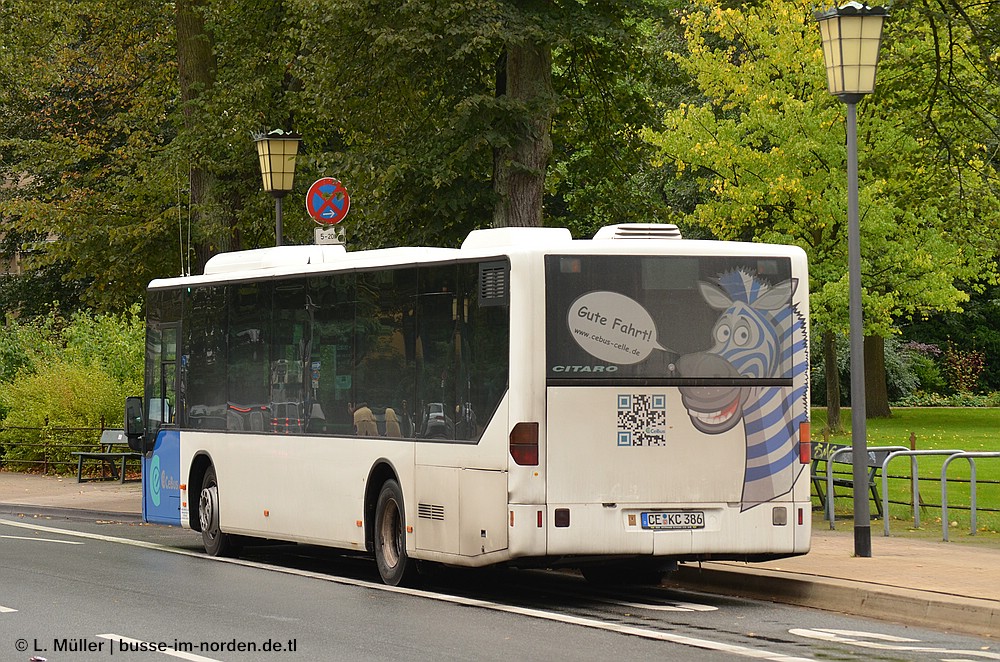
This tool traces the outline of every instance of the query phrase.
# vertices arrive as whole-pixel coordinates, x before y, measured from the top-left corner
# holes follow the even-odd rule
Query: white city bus
[[[125,416],[132,445],[143,452],[143,513],[146,521],[177,524],[201,532],[210,555],[235,554],[248,537],[316,544],[372,553],[383,581],[394,585],[412,578],[415,560],[470,567],[493,565],[576,567],[593,580],[654,578],[680,561],[708,559],[762,560],[805,554],[810,544],[807,264],[803,251],[789,246],[681,239],[674,225],[632,225],[605,227],[591,240],[574,240],[566,229],[512,228],[473,231],[459,249],[403,248],[349,252],[342,246],[287,246],[219,255],[209,260],[204,275],[156,280],[148,287],[145,403],[130,397]]]

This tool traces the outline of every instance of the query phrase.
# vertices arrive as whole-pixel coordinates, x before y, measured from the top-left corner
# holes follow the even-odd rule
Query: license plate
[[[641,528],[646,529],[700,529],[705,527],[705,516],[703,511],[663,511],[659,512],[641,512]]]

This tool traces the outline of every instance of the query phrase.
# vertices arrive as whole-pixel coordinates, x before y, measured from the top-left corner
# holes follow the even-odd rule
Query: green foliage
[[[970,363],[970,353],[953,349],[943,351],[935,345],[906,341],[894,336],[885,340],[885,361],[888,396],[891,404],[901,406],[996,406],[1000,393],[978,397],[973,396],[972,389],[961,390],[951,386],[953,378],[949,377],[949,362],[955,363],[958,375],[966,377],[969,370],[979,364]],[[820,350],[820,339],[813,337],[810,374],[811,378],[812,401],[815,406],[826,406],[826,378],[823,358]],[[850,384],[850,346],[846,338],[837,336],[838,377],[841,386],[842,406],[849,406]],[[981,353],[973,353],[972,359],[981,358]]]
[[[5,429],[6,462],[40,460],[43,456],[60,461],[68,460],[70,449],[55,450],[66,444],[79,445],[96,441],[93,434],[64,433],[59,443],[52,442],[52,428],[92,428],[121,426],[124,397],[141,392],[144,348],[144,327],[138,305],[121,315],[78,313],[67,322],[54,314],[33,324],[10,320],[0,331],[0,360],[4,370],[0,378],[0,423]],[[51,447],[47,450],[38,443],[46,443]],[[37,428],[44,431],[40,438]]]
[[[981,378],[982,387],[989,391],[1000,391],[1000,287],[992,286],[980,292],[971,291],[969,302],[964,305],[962,313],[947,313],[929,316],[911,322],[903,327],[903,337],[910,339],[917,339],[943,347],[949,342],[953,342],[956,346],[973,348],[985,354],[985,365]]]
[[[897,402],[907,397],[920,387],[920,380],[914,369],[912,358],[913,354],[904,348],[898,338],[892,337],[885,340],[885,359],[886,385],[890,402]],[[814,336],[811,340],[812,348],[810,355],[810,387],[812,391],[812,403],[817,406],[826,406],[826,384],[827,376],[823,356],[821,339]],[[842,336],[837,336],[837,378],[840,382],[841,407],[850,405],[851,383],[851,348],[847,338]]]
[[[90,305],[111,310],[136,300],[143,284],[155,273],[163,273],[171,255],[175,255],[178,169],[165,147],[174,132],[168,119],[176,86],[170,63],[170,10],[167,4],[141,5],[130,0],[67,2],[44,0],[38,3],[6,2],[0,6],[0,25],[18,32],[2,51],[3,64],[26,74],[5,83],[0,108],[13,127],[0,140],[0,210],[6,229],[18,235],[24,268],[30,273],[51,273],[57,281],[72,283]],[[44,291],[5,291],[8,309],[20,308],[32,315],[31,306]],[[24,48],[7,48],[13,43]]]
[[[107,372],[94,364],[73,362],[62,357],[39,365],[35,373],[23,373],[0,390],[0,401],[7,411],[4,426],[41,428],[47,425],[71,427],[99,427],[103,418],[109,426],[120,425],[126,389]]]
[[[941,350],[937,345],[920,343],[910,341],[902,346],[907,353],[910,368],[918,381],[916,392],[921,392],[935,394],[943,394],[948,387],[936,360],[941,354]]]
[[[97,437],[92,431],[61,431],[55,438],[49,428],[99,428],[102,422],[109,426],[121,425],[124,396],[120,385],[105,372],[90,365],[74,363],[59,358],[40,366],[37,372],[20,376],[11,383],[0,387],[0,407],[7,411],[4,426],[5,464],[26,468],[43,459],[53,462],[71,463],[73,450],[95,444]]]
[[[59,346],[58,327],[61,323],[61,319],[56,312],[52,312],[34,322],[25,322],[9,317],[4,325],[0,327],[0,385],[10,382],[21,373],[30,373],[35,371],[37,365],[49,360],[57,355]]]
[[[652,119],[652,88],[659,61],[651,52],[656,33],[653,17],[665,16],[669,2],[639,0],[527,4],[502,0],[440,3],[430,1],[373,3],[357,0],[341,0],[331,3],[300,0],[290,6],[300,22],[292,28],[294,41],[302,45],[291,66],[301,85],[290,97],[302,133],[310,138],[307,172],[338,173],[353,195],[351,216],[345,224],[354,244],[367,247],[407,244],[456,245],[471,229],[488,226],[493,220],[495,158],[531,132],[531,120],[539,110],[497,94],[503,86],[505,48],[535,41],[551,47],[555,113],[552,129],[553,160],[547,171],[546,223],[566,224],[582,234],[591,233],[596,223],[634,219],[645,211],[639,193],[648,148],[637,139],[638,128]]]
[[[1000,392],[995,392],[979,394],[970,392],[945,394],[936,392],[918,390],[894,403],[902,407],[954,407],[969,408],[1000,407]]]
[[[141,310],[137,304],[120,315],[105,314],[99,315],[83,312],[75,314],[62,332],[67,360],[75,364],[99,368],[111,379],[133,394],[141,392],[145,344],[145,328]]]
[[[974,393],[978,388],[980,377],[985,367],[985,357],[982,352],[972,349],[965,350],[957,348],[954,343],[948,342],[941,357],[942,372],[950,388],[956,393]]]
[[[664,165],[695,178],[704,197],[689,219],[719,238],[795,243],[810,254],[813,330],[844,332],[847,325],[845,145],[842,105],[826,92],[819,32],[811,18],[812,5],[803,1],[762,8],[747,5],[735,10],[713,0],[705,0],[685,16],[687,52],[667,53],[696,83],[702,96],[665,111],[662,129],[645,133]],[[944,31],[913,6],[894,9],[882,55],[878,93],[860,107],[859,133],[861,229],[866,334],[891,335],[898,319],[936,311],[956,310],[969,297],[959,284],[995,276],[997,238],[1000,226],[993,118],[979,114],[964,93],[982,83],[975,65],[978,54],[967,51],[950,62],[946,86],[942,81],[942,43],[961,45],[969,28]],[[994,83],[985,94],[994,98],[1000,90]]]

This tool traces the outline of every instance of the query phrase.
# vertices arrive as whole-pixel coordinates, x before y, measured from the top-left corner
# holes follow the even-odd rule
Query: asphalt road
[[[125,660],[384,660],[737,660],[1000,660],[996,640],[944,633],[764,602],[664,589],[597,591],[573,574],[517,571],[499,572],[440,571],[426,575],[420,589],[396,589],[380,585],[372,560],[308,546],[266,545],[248,548],[239,561],[204,558],[197,533],[155,525],[0,516],[0,660],[27,660],[31,657],[88,662],[109,658]]]

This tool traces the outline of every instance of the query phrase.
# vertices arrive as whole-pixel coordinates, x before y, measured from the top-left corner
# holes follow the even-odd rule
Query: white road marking
[[[623,634],[737,655],[750,658],[775,662],[810,662],[810,658],[804,658],[771,651],[620,624],[566,614],[432,592],[423,590],[397,587],[355,579],[331,576],[309,571],[279,567],[251,561],[207,556],[202,553],[168,547],[164,545],[97,534],[60,529],[33,524],[0,519],[0,524],[21,528],[127,545],[197,558],[207,561],[220,562],[369,589],[415,596],[465,606],[474,607]]]
[[[0,605],[0,613],[13,613],[18,611],[18,610]]]
[[[82,545],[86,543],[75,541],[70,541],[54,539],[30,537],[28,536],[22,536],[0,535],[0,539],[9,539],[24,540],[46,542],[75,545]]]
[[[163,654],[192,662],[222,662],[214,658],[210,658],[190,653],[178,651],[172,648],[157,648],[147,650],[154,650]],[[149,642],[122,636],[117,634],[110,633],[95,635],[98,638],[105,639],[111,641],[113,647],[116,642],[127,642],[133,646],[138,647],[143,645],[150,646]]]
[[[706,612],[719,610],[715,606],[677,601],[672,601],[663,603],[643,602],[635,602],[612,598],[607,598],[587,596],[588,601],[596,602],[624,607],[632,609],[639,609],[657,611],[680,612]],[[564,595],[572,595],[575,597],[577,594],[564,593]]]
[[[586,596],[587,601],[596,602],[634,609],[639,609],[657,611],[682,612],[706,612],[719,610],[715,606],[679,601],[647,602],[634,602],[615,597],[613,593],[608,593],[605,597],[595,596]],[[557,590],[548,590],[548,592],[577,599],[581,596],[577,591]]]
[[[804,628],[789,629],[789,633],[803,637],[831,642],[849,644],[864,648],[889,651],[910,652],[921,652],[937,654],[958,655],[994,660],[1000,660],[1000,653],[981,650],[955,650],[926,645],[908,645],[912,644],[921,644],[920,640],[862,631],[819,628],[808,629]]]
[[[665,604],[647,603],[643,603],[601,598],[587,598],[595,601],[610,604],[622,606],[635,609],[640,609],[658,611],[685,612],[700,612],[715,611],[719,609],[714,606],[683,602],[673,602]]]

